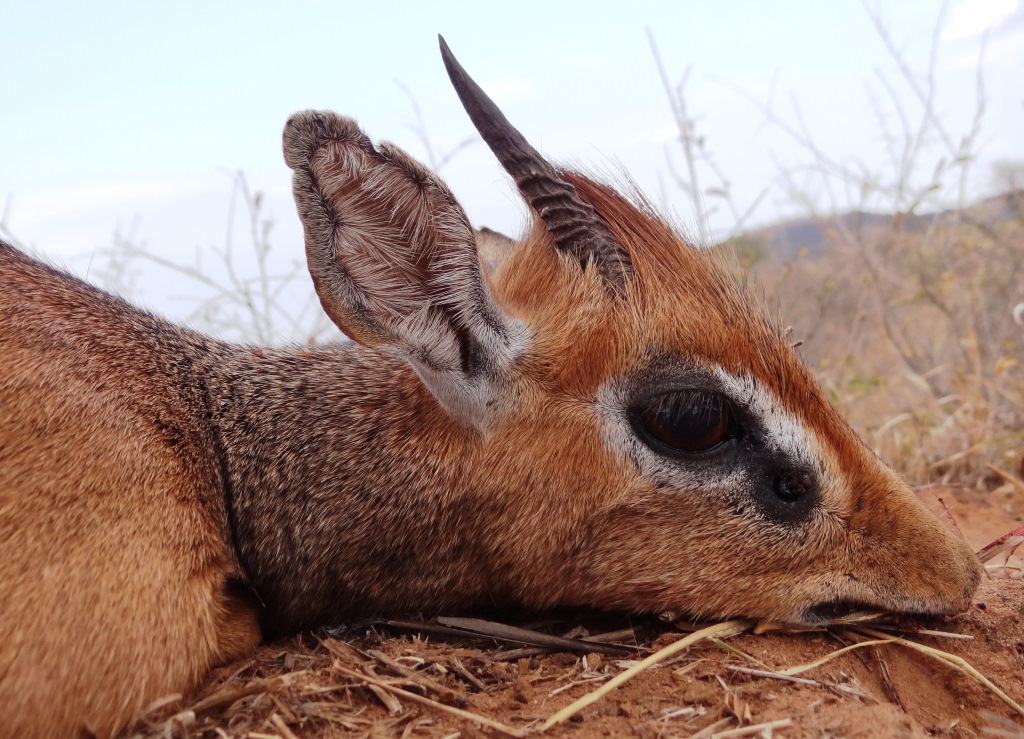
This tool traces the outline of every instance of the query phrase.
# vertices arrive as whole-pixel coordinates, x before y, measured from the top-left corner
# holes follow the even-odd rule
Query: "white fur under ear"
[[[480,227],[475,233],[477,251],[484,271],[489,274],[494,272],[497,268],[514,249],[515,241],[510,237],[486,227]]]
[[[293,190],[304,232],[310,272],[325,311],[347,335],[365,345],[389,349],[406,357],[448,413],[479,428],[485,428],[495,381],[522,350],[526,329],[503,314],[495,305],[482,278],[474,234],[464,212],[445,185],[436,176],[398,148],[383,143],[378,149],[353,121],[330,112],[308,111],[294,115],[284,127],[284,159],[294,172]]]

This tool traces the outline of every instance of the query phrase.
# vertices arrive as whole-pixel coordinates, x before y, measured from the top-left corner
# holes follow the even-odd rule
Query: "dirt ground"
[[[938,658],[895,642],[853,649],[797,676],[781,677],[777,672],[804,665],[869,637],[855,626],[814,633],[746,633],[720,642],[703,641],[642,673],[547,732],[554,736],[593,737],[619,736],[954,737],[999,736],[1024,737],[1024,716],[1009,703],[1024,704],[1024,584],[1017,555],[995,558],[969,612],[952,619],[901,621],[899,628],[951,632],[954,636],[885,631],[955,656]],[[648,653],[679,640],[692,626],[618,614],[563,613],[501,620],[548,633],[603,640],[601,635],[632,629],[616,643],[645,648],[622,654],[543,652],[506,641],[421,633],[377,624],[307,635],[263,648],[254,658],[220,669],[198,695],[184,701],[171,699],[148,712],[142,736],[365,736],[372,737],[491,736],[536,732],[552,714],[615,677]],[[1012,483],[990,492],[946,488],[921,490],[921,497],[941,516],[954,522],[977,550],[1024,522],[1024,487]],[[452,713],[452,709],[469,712],[498,725],[489,727]],[[990,686],[968,674],[971,666]]]

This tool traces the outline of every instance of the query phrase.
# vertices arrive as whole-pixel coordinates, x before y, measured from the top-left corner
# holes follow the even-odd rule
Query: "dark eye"
[[[657,396],[649,400],[635,411],[635,422],[640,431],[650,439],[673,450],[686,453],[696,453],[710,451],[736,436],[736,426],[729,402],[721,395],[698,391],[678,391]]]

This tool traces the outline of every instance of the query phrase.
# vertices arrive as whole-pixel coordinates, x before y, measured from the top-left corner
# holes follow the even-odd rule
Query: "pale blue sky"
[[[390,139],[422,158],[424,149],[409,128],[415,117],[399,81],[417,96],[434,145],[441,150],[472,133],[438,59],[436,34],[441,31],[466,68],[491,92],[512,121],[546,154],[611,170],[620,162],[656,200],[667,176],[664,148],[674,130],[644,29],[654,31],[669,75],[676,80],[692,64],[687,100],[741,207],[747,205],[776,175],[778,162],[799,164],[802,155],[736,89],[765,100],[773,90],[778,111],[790,116],[789,97],[795,94],[820,145],[837,157],[880,166],[885,146],[869,105],[868,87],[882,95],[876,69],[897,79],[864,5],[858,2],[775,2],[731,0],[716,2],[625,1],[478,3],[327,2],[16,2],[1,0],[0,197],[10,196],[8,226],[19,238],[74,263],[108,242],[115,228],[129,226],[156,251],[171,256],[223,241],[233,171],[245,170],[252,187],[266,192],[279,248],[299,251],[302,236],[289,199],[289,174],[280,157],[280,131],[290,112],[309,107],[330,108],[357,118],[374,139]],[[953,0],[946,10],[937,66],[940,94],[936,107],[954,133],[966,132],[973,112],[975,67],[983,29],[990,27],[984,75],[988,102],[975,190],[981,194],[992,159],[1024,157],[1024,11],[1019,0]],[[524,218],[513,192],[482,144],[461,152],[443,174],[476,223],[515,232]],[[914,67],[923,70],[939,3],[916,1],[880,4],[893,37]],[[785,191],[774,187],[756,211],[761,222],[793,209]],[[669,206],[692,223],[693,214],[682,195],[670,190]],[[712,221],[716,233],[727,232],[733,223],[724,212]]]

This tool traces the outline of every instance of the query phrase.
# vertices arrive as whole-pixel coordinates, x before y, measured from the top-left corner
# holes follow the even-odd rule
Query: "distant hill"
[[[894,231],[905,233],[923,233],[938,221],[956,217],[984,229],[989,229],[1002,222],[1021,216],[1024,211],[1024,191],[1016,190],[986,199],[961,211],[949,210],[928,214],[884,214],[856,211],[834,216],[799,219],[757,229],[743,234],[741,240],[757,244],[764,253],[780,259],[790,259],[805,249],[812,255],[821,254],[844,230],[859,238]]]

